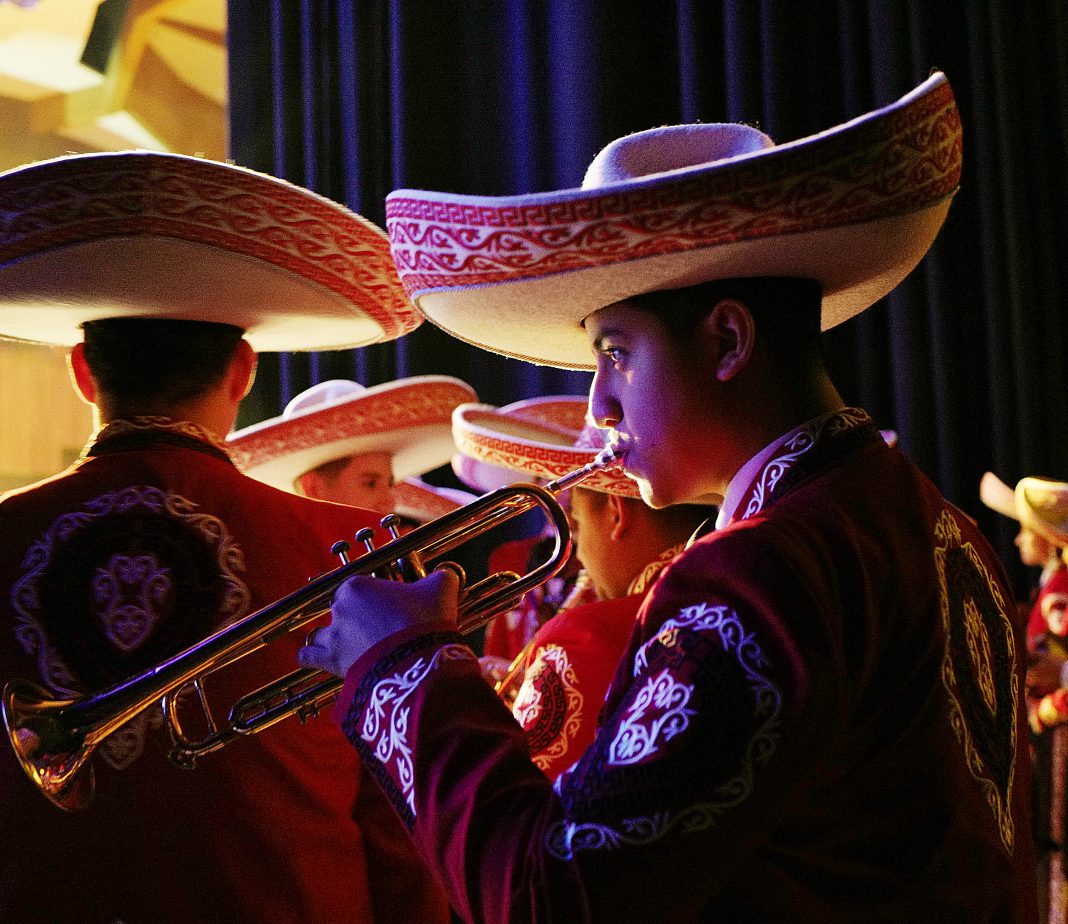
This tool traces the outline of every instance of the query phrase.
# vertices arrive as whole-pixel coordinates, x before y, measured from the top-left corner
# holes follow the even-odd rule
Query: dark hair
[[[640,294],[627,299],[629,304],[656,317],[674,340],[683,344],[691,338],[696,327],[721,299],[731,298],[744,302],[756,322],[758,339],[770,350],[786,358],[822,359],[820,340],[822,288],[816,280],[798,277],[744,277],[709,281],[682,288],[658,290]]]
[[[177,402],[200,396],[222,381],[244,332],[241,328],[226,324],[153,318],[110,318],[83,323],[85,360],[101,392],[107,396]]]

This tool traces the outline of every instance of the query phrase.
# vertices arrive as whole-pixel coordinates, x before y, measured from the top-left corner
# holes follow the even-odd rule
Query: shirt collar
[[[804,430],[818,431],[824,422],[834,415],[841,413],[841,408],[814,417],[778,437],[749,459],[735,474],[730,480],[716,519],[716,529],[721,529],[730,522],[750,485],[759,472],[779,451],[787,443]]]
[[[101,446],[122,438],[141,437],[150,439],[154,436],[170,440],[203,444],[233,462],[228,446],[206,428],[190,421],[173,419],[169,417],[144,415],[112,420],[92,435],[81,453],[83,459],[98,453]]]

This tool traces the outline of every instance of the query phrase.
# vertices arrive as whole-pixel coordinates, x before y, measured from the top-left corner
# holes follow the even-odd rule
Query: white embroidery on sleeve
[[[392,766],[403,796],[411,812],[415,817],[414,792],[414,769],[411,747],[408,740],[408,723],[410,708],[407,703],[412,694],[433,670],[446,660],[474,659],[474,655],[466,646],[455,644],[441,647],[428,662],[423,658],[418,658],[407,671],[380,680],[373,688],[366,709],[360,734],[361,739],[372,747],[376,758],[388,768]]]
[[[617,824],[561,820],[550,826],[545,835],[546,850],[557,859],[571,860],[578,851],[646,845],[674,831],[685,833],[701,831],[713,825],[721,813],[743,802],[752,791],[754,768],[767,762],[776,748],[782,701],[782,690],[766,676],[767,660],[753,634],[746,632],[735,611],[723,605],[712,606],[703,603],[682,609],[678,615],[665,621],[658,635],[641,647],[634,658],[635,677],[647,669],[652,646],[674,647],[683,632],[716,633],[725,653],[734,657],[745,672],[753,699],[754,713],[760,723],[740,757],[739,773],[714,789],[709,800],[674,810],[621,819]],[[645,682],[614,737],[607,760],[609,766],[633,763],[655,753],[657,741],[665,741],[685,731],[696,711],[687,708],[694,687],[678,682],[666,669]],[[640,721],[648,705],[654,702],[659,692],[667,709],[655,726]],[[563,799],[564,783],[574,768],[557,777],[553,789]]]

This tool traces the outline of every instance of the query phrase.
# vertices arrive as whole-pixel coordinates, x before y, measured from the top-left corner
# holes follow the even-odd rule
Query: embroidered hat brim
[[[277,178],[226,163],[168,153],[125,151],[71,156],[29,164],[0,174],[0,337],[61,345],[80,342],[82,322],[109,317],[139,316],[218,322],[240,326],[257,351],[290,351],[347,348],[394,339],[416,328],[423,319],[412,306],[396,274],[383,230],[335,202]]]
[[[392,453],[394,477],[399,480],[424,473],[448,463],[454,451],[451,430],[451,416],[455,407],[478,399],[473,389],[461,380],[445,376],[418,376],[373,386],[333,403],[319,405],[290,416],[269,419],[230,434],[227,445],[238,467],[253,478],[291,492],[299,476],[329,462],[356,454],[384,452]]]
[[[1016,517],[1023,526],[1040,535],[1059,548],[1068,548],[1068,483],[1033,477],[1025,477],[1018,482],[1014,492]]]
[[[937,73],[899,101],[819,134],[731,157],[588,188],[506,197],[470,196],[402,189],[387,196],[387,221],[395,263],[411,299],[429,320],[465,341],[505,355],[564,368],[587,369],[593,367],[581,321],[593,311],[639,293],[735,276],[798,276],[818,279],[823,287],[823,328],[829,328],[859,313],[893,289],[922,259],[943,223],[961,175],[961,128],[953,93],[944,75]]]
[[[586,397],[564,397],[534,399],[498,408],[492,405],[473,403],[458,406],[453,415],[452,433],[457,451],[463,461],[454,460],[453,467],[458,476],[471,486],[483,491],[522,479],[554,480],[594,460],[599,449],[577,446],[583,431],[587,402]],[[597,473],[582,483],[582,487],[630,497],[640,496],[636,482],[628,478],[618,468]],[[574,429],[562,425],[569,417]]]

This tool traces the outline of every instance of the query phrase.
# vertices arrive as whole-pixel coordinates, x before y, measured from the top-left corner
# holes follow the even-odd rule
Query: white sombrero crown
[[[102,318],[139,316],[225,323],[241,327],[254,348],[260,351],[334,349],[390,340],[413,330],[422,320],[410,303],[396,274],[383,230],[341,205],[283,180],[233,165],[194,157],[143,150],[69,156],[28,165],[0,174],[0,336],[68,346],[81,341],[81,323]]]
[[[402,189],[388,195],[386,214],[394,260],[407,290],[424,316],[461,339],[503,354],[566,368],[592,367],[581,321],[594,310],[643,292],[738,276],[788,276],[814,278],[823,286],[823,327],[831,327],[869,306],[895,287],[923,257],[942,224],[959,183],[962,151],[959,114],[947,78],[938,72],[900,101],[824,132],[779,146],[750,126],[713,124],[673,126],[642,132],[611,143],[592,163],[583,188],[520,196],[488,197]]]
[[[353,455],[372,452],[390,452],[393,458],[393,474],[398,480],[425,473],[448,462],[454,450],[451,433],[451,414],[458,405],[478,399],[473,389],[459,379],[443,376],[416,376],[366,388],[353,381],[331,380],[317,384],[291,400],[281,415],[232,433],[227,445],[238,467],[254,478],[290,492],[299,476],[329,462]]]

